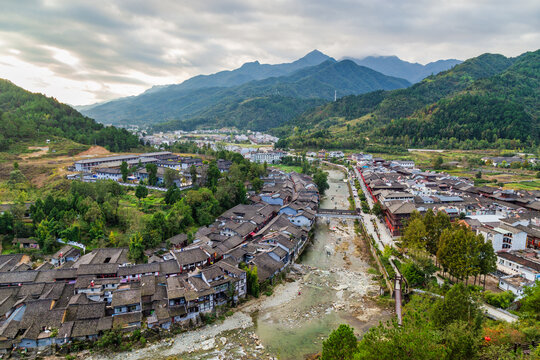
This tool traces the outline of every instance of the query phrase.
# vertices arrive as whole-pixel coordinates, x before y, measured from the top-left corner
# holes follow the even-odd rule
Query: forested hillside
[[[138,138],[125,130],[112,127],[106,127],[89,118],[82,115],[74,109],[53,99],[40,94],[31,93],[6,80],[0,79],[0,151],[6,151],[15,143],[23,141],[42,141],[46,138],[54,136],[67,138],[83,144],[95,144],[107,147],[113,151],[129,150],[139,145]]]
[[[335,148],[344,147],[361,148],[374,143],[402,146],[427,146],[472,148],[500,146],[518,147],[538,145],[539,80],[540,74],[539,51],[524,54],[514,59],[500,55],[486,54],[466,61],[445,72],[429,77],[407,89],[374,92],[358,96],[351,96],[315,109],[298,117],[287,126],[275,130],[275,134],[283,136],[295,132],[280,144],[295,147],[320,147]]]
[[[256,102],[256,118],[249,121],[254,129],[263,130],[283,124],[313,106],[324,102],[320,99],[332,100],[336,92],[338,97],[347,95],[364,93],[380,89],[396,89],[411,85],[405,80],[387,76],[347,60],[339,62],[330,59],[320,64],[303,68],[284,76],[272,77],[260,80],[252,81],[237,86],[188,89],[183,86],[169,86],[144,93],[138,96],[113,101],[84,111],[101,122],[152,125],[166,122],[166,126],[156,126],[156,129],[192,129],[196,127],[212,128],[237,124],[243,129],[249,128],[245,120],[244,107],[239,105],[262,98],[265,100]]]
[[[336,92],[341,95],[361,93],[376,89],[393,89],[410,85],[406,80],[388,77],[367,68],[359,66],[350,61],[335,62],[330,60],[317,66],[305,68],[285,77],[270,78],[263,80],[250,82],[241,86],[216,92],[214,100],[216,104],[202,109],[193,115],[186,118],[170,121],[163,126],[159,125],[155,126],[153,130],[193,129],[199,127],[214,128],[224,126],[235,126],[241,129],[264,130],[282,125],[307,110],[332,99]]]
[[[300,99],[275,95],[273,96],[256,97],[243,100],[233,100],[228,103],[218,105],[206,110],[184,122],[173,121],[153,126],[153,131],[169,131],[178,129],[179,126],[185,130],[193,130],[197,128],[206,127],[210,126],[215,128],[228,127],[232,126],[241,129],[249,129],[255,131],[264,131],[270,128],[280,126],[296,116],[314,107],[327,102],[326,100],[318,99]]]

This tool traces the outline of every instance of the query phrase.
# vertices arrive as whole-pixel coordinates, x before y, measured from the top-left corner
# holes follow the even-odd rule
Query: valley
[[[354,232],[352,220],[344,221],[333,220],[328,224],[323,220],[318,220],[312,242],[282,282],[274,288],[271,295],[262,295],[260,299],[251,300],[238,308],[233,315],[214,325],[208,325],[195,331],[182,334],[134,352],[122,353],[112,356],[94,356],[93,359],[124,359],[135,360],[180,358],[185,359],[248,359],[275,358],[287,360],[301,359],[319,352],[323,341],[329,332],[342,323],[350,323],[359,336],[372,326],[392,317],[392,310],[378,304],[379,282],[370,274],[369,251],[362,241]],[[322,208],[348,207],[348,188],[340,171],[329,170],[329,188],[321,203]]]

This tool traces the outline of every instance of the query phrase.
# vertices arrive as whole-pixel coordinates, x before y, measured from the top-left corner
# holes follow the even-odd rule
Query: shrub
[[[495,293],[487,290],[484,294],[484,300],[490,305],[500,308],[505,309],[509,307],[516,298],[515,294],[510,291],[506,291],[501,293]]]
[[[405,277],[407,281],[409,286],[414,287],[423,285],[425,278],[425,274],[416,263],[412,262],[407,262],[402,265],[401,270],[402,273]]]

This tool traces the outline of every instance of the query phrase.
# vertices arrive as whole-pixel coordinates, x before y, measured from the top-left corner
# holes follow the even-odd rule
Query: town
[[[260,191],[250,193],[248,203],[236,205],[218,216],[212,224],[199,228],[192,237],[182,233],[171,237],[153,249],[144,250],[148,263],[134,263],[127,248],[98,248],[86,253],[84,245],[65,241],[60,249],[37,267],[25,253],[0,256],[0,290],[4,318],[0,332],[3,353],[15,348],[35,349],[78,341],[95,340],[113,327],[129,332],[143,327],[167,330],[176,327],[190,328],[200,323],[205,314],[213,314],[223,307],[238,304],[262,284],[270,284],[279,276],[289,270],[309,243],[319,210],[320,191],[308,175],[269,168]],[[497,272],[492,274],[501,290],[510,290],[519,298],[526,286],[531,286],[540,276],[540,204],[538,191],[516,191],[484,186],[476,187],[471,180],[438,172],[418,169],[411,160],[386,160],[367,154],[346,154],[322,151],[305,154],[310,162],[321,162],[348,172],[350,193],[354,198],[354,211],[321,209],[321,213],[358,217],[381,245],[395,247],[413,213],[442,212],[452,221],[473,230],[491,242],[497,255]],[[91,182],[110,180],[126,186],[148,185],[154,171],[155,190],[167,190],[167,185],[189,190],[208,173],[208,163],[198,156],[182,157],[167,151],[149,153],[88,158],[74,162],[69,180]],[[292,154],[269,149],[261,152],[242,154],[253,162],[273,164]],[[13,242],[23,250],[40,247],[34,238],[15,238]],[[216,164],[220,172],[226,173],[233,163],[229,160],[217,159]],[[253,286],[253,268],[258,285]],[[127,174],[121,167],[132,169]],[[379,230],[374,230],[372,223],[376,223]]]
[[[154,249],[146,250],[148,263],[136,264],[128,257],[129,248],[99,248],[86,253],[80,244],[64,245],[44,263],[35,268],[29,255],[24,254],[0,255],[0,286],[3,320],[0,334],[3,353],[15,348],[31,349],[64,344],[74,341],[95,340],[107,331],[115,328],[131,331],[142,327],[168,329],[174,326],[189,328],[200,323],[204,314],[215,313],[217,308],[241,302],[251,290],[250,276],[254,276],[256,284],[271,284],[276,277],[290,267],[304,250],[309,240],[319,203],[318,189],[309,176],[295,173],[288,174],[277,170],[269,170],[264,178],[261,191],[249,197],[249,203],[237,205],[223,213],[209,226],[201,227],[190,240],[185,232],[172,237]],[[158,164],[160,168],[203,167],[200,158],[179,158],[168,152],[146,154],[87,159],[75,162],[74,169],[80,172],[81,177],[73,177],[74,181],[122,180],[119,168],[124,161],[130,164]],[[38,247],[36,239],[14,239],[21,249]],[[143,169],[131,176],[149,178]],[[227,162],[221,162],[220,171],[227,171]],[[163,182],[161,172],[158,172],[159,183]]]
[[[540,211],[539,191],[501,189],[487,186],[475,186],[472,180],[449,175],[443,172],[423,171],[415,167],[414,161],[388,161],[365,154],[354,154],[350,157],[358,164],[354,168],[354,175],[365,191],[368,207],[377,208],[380,216],[376,218],[380,228],[385,230],[381,235],[381,241],[387,245],[392,245],[393,241],[401,236],[408,221],[414,212],[424,213],[430,209],[435,213],[444,212],[452,221],[466,226],[490,241],[497,256],[497,279],[501,290],[511,290],[518,298],[522,296],[524,287],[533,285],[540,276]]]

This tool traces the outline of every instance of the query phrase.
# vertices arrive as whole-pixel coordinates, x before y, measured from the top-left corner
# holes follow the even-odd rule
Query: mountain
[[[507,58],[501,55],[486,54],[468,60],[448,70],[427,78],[409,88],[390,91],[379,91],[357,96],[349,96],[307,112],[296,118],[287,125],[272,131],[279,136],[288,136],[281,144],[293,147],[362,148],[378,144],[385,144],[386,148],[414,146],[485,148],[497,146],[518,147],[538,145],[538,119],[540,115],[540,50],[523,54],[516,58]],[[295,128],[305,130],[294,133]]]
[[[407,80],[412,83],[417,83],[428,76],[437,74],[441,72],[449,69],[456,65],[462,63],[462,61],[454,59],[440,60],[423,65],[418,63],[411,63],[400,59],[396,56],[370,56],[360,59],[348,58],[359,65],[367,67],[387,75],[406,79]]]
[[[84,116],[70,106],[63,104],[52,98],[39,94],[29,92],[15,85],[8,80],[0,79],[0,151],[9,150],[12,146],[23,142],[41,141],[50,137],[61,137],[70,139],[83,144],[97,144],[108,148],[114,151],[128,150],[139,145],[138,138],[125,130],[112,127],[105,127],[92,119]]]
[[[264,130],[270,127],[280,125],[312,106],[321,104],[323,99],[332,100],[337,91],[338,96],[363,93],[379,89],[396,89],[411,85],[408,81],[384,75],[348,60],[337,62],[333,59],[329,59],[319,64],[303,68],[287,75],[251,81],[234,87],[218,87],[186,88],[183,84],[165,87],[155,91],[144,93],[138,96],[115,100],[83,112],[105,123],[122,123],[156,125],[153,129],[192,129],[196,126],[202,127],[226,126],[231,122],[238,123],[245,129],[248,122],[239,120],[249,115],[244,104],[248,104],[247,100],[260,99],[248,106],[258,104],[257,110],[259,115],[254,129]],[[306,63],[305,57],[292,64],[277,65],[280,69],[296,67]],[[322,58],[316,52],[306,58]],[[308,100],[294,104],[293,99]],[[265,111],[268,111],[268,119],[265,120]],[[161,126],[159,122],[167,124]]]
[[[289,74],[305,67],[314,66],[326,61],[336,61],[318,50],[314,50],[294,62],[271,65],[272,64],[261,64],[257,61],[245,63],[239,69],[218,72],[210,75],[201,75],[195,76],[179,84],[165,85],[156,85],[139,95],[139,97],[164,91],[178,93],[183,93],[187,90],[194,90],[203,88],[230,87],[241,85],[251,81],[264,79],[269,77],[282,76]],[[76,106],[77,109],[86,115],[97,118],[99,122],[102,118],[108,118],[104,122],[111,122],[110,119],[116,119],[120,114],[117,109],[122,107],[125,102],[130,103],[130,100],[138,96],[131,96],[109,101],[88,105],[84,105]]]
[[[260,80],[271,77],[283,76],[294,72],[303,68],[317,65],[327,61],[335,61],[334,59],[317,50],[314,50],[303,57],[293,62],[273,65],[267,64],[261,64],[257,61],[246,63],[239,68],[231,71],[223,71],[210,75],[199,75],[189,79],[178,85],[170,85],[177,90],[182,89],[196,89],[214,87],[230,87],[244,84],[253,80]]]

